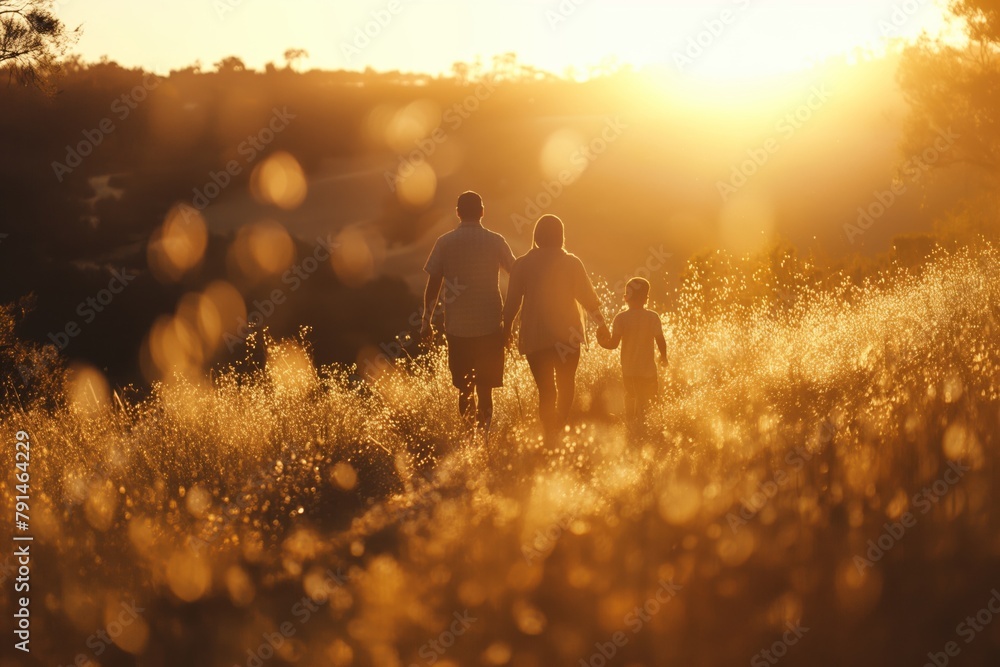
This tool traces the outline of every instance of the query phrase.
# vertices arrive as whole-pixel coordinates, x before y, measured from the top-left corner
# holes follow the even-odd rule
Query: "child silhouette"
[[[649,282],[642,278],[632,278],[626,285],[625,301],[628,307],[615,317],[609,334],[598,335],[598,343],[607,349],[617,349],[621,344],[621,362],[625,393],[626,421],[631,427],[640,424],[650,403],[658,393],[657,372],[654,345],[659,348],[661,364],[667,363],[666,346],[659,314],[646,308],[650,287]]]

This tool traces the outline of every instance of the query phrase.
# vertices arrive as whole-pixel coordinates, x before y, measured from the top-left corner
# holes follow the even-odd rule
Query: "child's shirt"
[[[662,324],[658,314],[645,308],[627,308],[615,317],[612,327],[612,339],[621,339],[621,363],[624,377],[657,378],[655,358],[655,341],[662,333]]]

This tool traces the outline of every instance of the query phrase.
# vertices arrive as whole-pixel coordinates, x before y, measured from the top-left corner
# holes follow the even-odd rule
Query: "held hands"
[[[599,324],[596,336],[598,344],[605,349],[611,349],[611,333],[606,324],[602,322]]]
[[[434,336],[434,330],[429,319],[425,317],[422,321],[419,335],[420,341],[425,342],[431,340]]]
[[[513,327],[509,325],[504,325],[502,329],[503,333],[503,344],[505,349],[512,349],[514,344]]]

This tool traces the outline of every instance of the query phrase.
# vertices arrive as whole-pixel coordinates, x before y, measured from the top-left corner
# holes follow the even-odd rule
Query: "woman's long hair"
[[[533,234],[533,244],[534,248],[564,248],[564,225],[562,220],[555,215],[547,214],[539,218],[536,222]]]

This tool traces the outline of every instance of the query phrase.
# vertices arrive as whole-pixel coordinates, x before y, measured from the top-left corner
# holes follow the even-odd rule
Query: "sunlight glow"
[[[478,58],[488,70],[494,56],[514,51],[521,62],[561,75],[588,76],[612,65],[667,65],[683,76],[716,81],[752,80],[800,70],[832,56],[846,56],[859,49],[881,52],[889,39],[912,39],[925,30],[935,32],[943,28],[942,0],[854,0],[803,2],[796,0],[712,0],[697,3],[679,0],[485,1],[472,4],[455,0],[438,0],[433,3],[404,3],[385,25],[371,24],[373,13],[386,8],[382,0],[349,3],[309,3],[307,20],[296,20],[286,4],[273,0],[257,0],[236,5],[187,0],[139,9],[124,0],[95,0],[91,3],[66,3],[58,12],[71,26],[88,21],[79,48],[86,59],[96,60],[106,54],[124,65],[141,65],[163,73],[200,61],[206,69],[227,56],[236,55],[258,71],[269,61],[281,66],[286,48],[304,48],[309,55],[298,68],[398,70],[436,74],[449,72],[454,61],[472,63]]]

